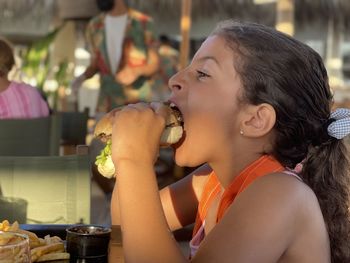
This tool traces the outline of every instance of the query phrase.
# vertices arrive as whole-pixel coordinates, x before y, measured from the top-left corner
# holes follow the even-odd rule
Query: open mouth
[[[183,129],[183,134],[181,138],[177,143],[173,144],[172,143],[172,148],[176,149],[177,148],[182,144],[185,139],[186,135],[186,131],[184,129],[184,121],[183,116],[181,112],[177,106],[173,103],[171,102],[170,101],[169,106],[172,110],[176,118],[176,123],[172,123],[171,126],[177,126],[181,125]]]
[[[170,126],[176,126],[181,125],[183,128],[184,123],[182,114],[178,107],[173,103],[169,103],[171,104],[169,105],[173,112],[176,118],[176,123],[174,123]]]

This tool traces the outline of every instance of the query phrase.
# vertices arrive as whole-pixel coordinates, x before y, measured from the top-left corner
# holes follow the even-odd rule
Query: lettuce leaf
[[[95,164],[98,165],[104,165],[107,160],[108,156],[110,156],[112,154],[111,149],[111,140],[108,140],[104,149],[102,149],[100,153],[96,158]]]

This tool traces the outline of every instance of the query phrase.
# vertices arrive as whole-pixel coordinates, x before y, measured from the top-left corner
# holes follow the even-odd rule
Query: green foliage
[[[66,74],[70,71],[69,67],[69,63],[67,59],[60,61],[58,65],[53,65],[50,54],[50,49],[52,44],[56,38],[58,34],[64,26],[63,24],[50,32],[45,36],[32,44],[28,49],[23,58],[22,72],[29,78],[36,80],[36,86],[42,94],[43,93],[47,98],[51,98],[52,103],[51,107],[55,110],[57,109],[59,96],[58,93],[58,89],[54,91],[45,91],[44,88],[45,83],[48,78],[51,77],[55,79],[58,87],[66,87],[69,85],[68,74]]]
[[[23,60],[22,71],[30,78],[35,78],[37,82],[37,88],[43,92],[43,87],[46,79],[50,71],[50,54],[49,50],[50,46],[63,26],[54,29],[54,30],[38,41],[33,43],[29,48]]]
[[[69,64],[67,59],[64,60],[60,62],[54,75],[54,77],[58,85],[58,87],[62,86],[67,87],[69,83],[67,76],[67,73]],[[55,111],[57,109],[58,105],[59,93],[58,95],[59,90],[57,89],[51,94],[53,97],[53,103],[52,107]]]
[[[57,82],[59,86],[66,86],[69,84],[68,81],[67,76],[68,66],[69,64],[67,58],[59,63],[57,71],[55,73],[55,79]]]

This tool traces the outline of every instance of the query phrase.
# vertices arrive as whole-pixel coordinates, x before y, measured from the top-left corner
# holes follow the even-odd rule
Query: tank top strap
[[[292,170],[287,170],[289,169],[285,170],[284,169],[283,173],[293,176],[302,182],[303,182],[303,179],[298,175],[299,174],[295,172]]]
[[[258,178],[268,174],[284,171],[285,169],[280,163],[271,156],[267,155],[264,155],[244,169],[233,181],[226,189],[223,194],[221,201],[219,205],[217,217],[217,222],[222,218],[227,209],[233,202],[237,195],[238,195],[242,192],[252,183]]]
[[[206,216],[211,203],[218,194],[219,194],[220,190],[220,183],[217,178],[214,172],[212,172],[208,177],[208,179],[204,187],[200,200],[196,217],[196,219],[193,231],[194,236],[202,225]]]

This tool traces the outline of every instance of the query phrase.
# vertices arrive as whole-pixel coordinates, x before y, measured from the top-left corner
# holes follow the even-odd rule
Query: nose
[[[182,89],[182,85],[180,80],[181,78],[182,70],[179,71],[169,79],[169,85],[168,85],[171,91],[173,92],[180,91]]]

